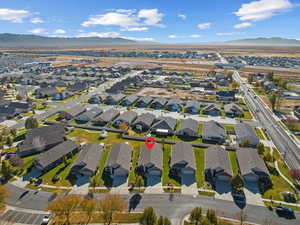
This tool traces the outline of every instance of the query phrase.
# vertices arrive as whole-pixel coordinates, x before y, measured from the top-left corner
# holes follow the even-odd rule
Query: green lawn
[[[231,167],[233,175],[234,176],[238,174],[239,168],[237,159],[236,152],[234,151],[229,151],[229,156],[231,164]]]
[[[263,134],[261,129],[259,128],[255,128],[256,135],[260,138],[258,139],[265,140],[265,138]]]
[[[251,111],[245,111],[243,112],[244,114],[243,119],[250,119],[248,120],[253,119],[253,117],[251,113],[249,112]]]
[[[234,131],[234,127],[236,126],[233,125],[228,124],[224,125],[224,126],[227,132],[233,132]]]
[[[22,177],[23,176],[26,174],[28,168],[31,167],[32,164],[34,159],[39,155],[36,154],[34,155],[33,155],[22,158],[23,162],[23,165],[20,167],[24,170],[22,174],[18,174],[18,176]]]
[[[141,142],[135,142],[133,146],[132,144],[133,149],[131,165],[131,167],[128,178],[128,184],[130,184],[130,183],[135,181],[136,176],[136,172],[135,172],[138,165],[138,162],[140,154],[140,148],[143,143]]]
[[[95,177],[96,175],[96,186],[102,186],[104,185],[104,181],[102,177],[103,172],[105,167],[105,164],[107,160],[110,153],[111,148],[105,148],[105,149],[101,158],[99,162],[98,170],[97,171]]]
[[[197,186],[199,187],[203,187],[204,185],[205,179],[204,175],[205,163],[205,149],[201,148],[194,148],[195,155],[196,169],[196,178]]]

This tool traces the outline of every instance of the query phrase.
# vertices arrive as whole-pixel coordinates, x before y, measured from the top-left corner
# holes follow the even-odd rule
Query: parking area
[[[9,210],[0,216],[0,221],[9,223],[14,224],[16,223],[21,224],[36,224],[38,225],[42,223],[42,220],[45,215],[48,215],[46,214],[42,214],[22,212],[13,210]]]

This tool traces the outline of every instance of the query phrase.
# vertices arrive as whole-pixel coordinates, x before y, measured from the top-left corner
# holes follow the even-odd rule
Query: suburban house
[[[152,148],[150,151],[146,145],[142,145],[140,149],[140,155],[138,165],[136,169],[137,173],[145,178],[147,186],[151,186],[161,182],[161,178],[163,169],[163,152],[162,147],[160,144],[156,143]]]
[[[188,102],[187,100],[186,107],[186,112],[192,114],[199,114],[200,110],[200,103],[198,101],[194,100],[189,100]]]
[[[155,119],[155,115],[154,115],[150,113],[145,113],[140,115],[139,115],[133,124],[133,129],[139,132],[144,132],[150,129]]]
[[[32,111],[32,104],[28,103],[16,102],[9,102],[7,106],[9,108],[13,108],[15,109],[17,113],[25,113],[31,111]]]
[[[175,119],[171,117],[163,117],[159,119],[153,124],[151,128],[151,132],[161,135],[171,135],[175,131],[176,125],[176,119]]]
[[[73,174],[77,175],[78,177],[83,176],[92,177],[96,172],[98,168],[99,162],[100,159],[103,153],[103,146],[96,143],[88,143],[83,146],[81,151],[76,159],[72,165],[71,172]]]
[[[181,121],[181,126],[177,134],[178,136],[189,137],[198,137],[198,121],[197,121],[193,119],[189,118]]]
[[[80,151],[80,147],[74,142],[70,140],[68,140],[59,144],[45,152],[40,155],[36,158],[35,158],[33,163],[36,169],[37,169],[43,173],[44,173],[55,167],[60,164],[64,161],[64,158],[71,158],[76,152]]]
[[[91,104],[97,104],[104,103],[106,98],[107,98],[107,95],[103,94],[96,94],[89,98],[88,103]]]
[[[137,117],[137,113],[133,111],[125,111],[125,112],[118,116],[118,117],[114,122],[114,126],[118,128],[119,128],[122,123],[126,124],[126,126],[130,126],[134,121]]]
[[[251,146],[255,147],[260,141],[260,140],[257,136],[255,131],[254,130],[249,124],[241,122],[241,123],[236,124],[235,128],[235,133],[237,137],[237,141],[239,145],[243,145],[243,144],[247,143]]]
[[[215,121],[211,120],[212,121],[204,122],[203,121],[202,136],[203,141],[214,143],[222,144],[225,142],[226,136],[226,130],[223,125]]]
[[[168,100],[165,98],[164,98],[158,97],[160,98],[155,98],[151,104],[151,106],[153,109],[157,109],[158,110],[163,108],[167,102]]]
[[[254,148],[238,148],[236,151],[237,159],[240,171],[245,181],[245,182],[252,183],[258,182],[260,178],[269,178],[269,173],[263,159],[262,159]]]
[[[77,81],[79,82],[75,82],[75,83],[68,86],[68,91],[76,92],[80,92],[86,90],[88,88],[89,88],[88,82],[82,81],[83,82]]]
[[[147,107],[153,99],[152,97],[148,96],[142,96],[144,97],[140,97],[136,103],[136,106],[142,108]]]
[[[93,120],[94,118],[98,116],[102,113],[102,109],[98,108],[99,107],[95,107],[91,109],[90,109],[87,111],[76,117],[75,116],[75,121],[78,123],[86,123]]]
[[[0,106],[0,117],[4,119],[2,120],[11,119],[15,117],[21,113],[17,112],[16,108],[10,107],[9,108],[6,104],[5,106]]]
[[[169,100],[166,106],[169,111],[174,112],[181,112],[182,110],[183,103],[182,100],[178,99],[173,99]]]
[[[37,128],[35,128],[30,130],[26,133],[24,141],[23,141],[16,147],[18,148],[17,153],[20,157],[24,157],[30,155],[42,152],[54,147],[55,146],[63,142],[65,134],[65,130],[63,126],[59,124],[48,126]]]
[[[86,110],[86,109],[83,105],[79,104],[70,108],[65,111],[61,112],[59,115],[59,120],[70,120],[85,112]]]
[[[134,104],[138,99],[139,97],[135,95],[129,95],[131,96],[126,96],[122,102],[121,105],[124,106],[130,106]]]
[[[66,99],[74,95],[74,93],[69,91],[64,91],[60,92],[54,95],[52,99],[52,100],[59,101]]]
[[[203,108],[203,114],[214,116],[218,116],[221,115],[221,110],[220,106],[213,103],[211,103],[207,105]]]
[[[120,112],[117,110],[113,108],[112,108],[110,109],[109,109],[98,116],[96,117],[92,120],[93,124],[101,126],[103,126],[111,122],[120,115]]]
[[[122,142],[113,146],[106,162],[106,165],[104,169],[104,174],[113,180],[113,186],[118,186],[124,183],[126,183],[129,172],[130,171],[131,163],[132,148],[128,143]]]
[[[235,101],[235,96],[236,92],[233,90],[221,90],[216,93],[216,98],[218,101],[227,102]]]
[[[55,96],[58,92],[56,88],[54,87],[45,87],[47,88],[42,88],[35,90],[34,95],[38,98],[46,98]]]
[[[106,98],[106,104],[111,105],[115,105],[119,103],[120,101],[121,103],[121,100],[125,98],[125,95],[121,94],[113,94],[115,95],[111,95]]]
[[[229,159],[228,152],[222,147],[218,145],[213,145],[215,146],[208,147],[205,152],[205,177],[207,181],[215,183],[220,182],[228,182],[228,184],[231,180],[232,176],[231,164]]]
[[[242,117],[244,113],[242,108],[236,104],[234,103],[229,103],[231,104],[226,104],[224,107],[224,109],[226,116],[231,117]]]
[[[170,176],[175,178],[180,178],[182,184],[190,185],[195,182],[195,175],[196,169],[194,152],[191,144],[184,142],[177,142],[176,144],[172,146],[171,158],[170,165]]]

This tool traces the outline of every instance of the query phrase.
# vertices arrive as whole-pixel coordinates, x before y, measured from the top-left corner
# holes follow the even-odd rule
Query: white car
[[[50,220],[50,216],[49,215],[45,215],[42,220],[41,225],[47,225],[48,224]]]

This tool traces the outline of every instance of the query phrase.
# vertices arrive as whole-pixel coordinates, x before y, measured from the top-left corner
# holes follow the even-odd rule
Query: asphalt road
[[[201,206],[204,210],[212,208],[217,210],[218,215],[229,218],[237,219],[236,215],[241,209],[235,205],[234,202],[216,199],[212,197],[198,195],[196,196],[177,194],[169,195],[171,194],[131,194],[123,196],[128,203],[128,210],[134,212],[140,212],[147,207],[152,207],[156,210],[157,214],[165,216],[171,219],[173,225],[180,225],[182,220],[194,207]],[[12,206],[21,208],[37,210],[45,210],[50,201],[54,199],[54,195],[48,192],[23,189],[7,183],[6,186],[10,191],[10,196],[6,199],[6,203]],[[247,221],[260,224],[264,224],[266,218],[270,219],[271,218],[279,224],[292,225],[300,224],[300,213],[296,213],[296,218],[292,219],[287,219],[279,217],[274,211],[270,211],[266,207],[250,205],[247,205],[244,209],[244,211],[247,215]],[[94,197],[101,199],[106,195],[104,194],[95,194]]]
[[[300,150],[293,140],[279,123],[275,119],[272,112],[267,108],[260,98],[258,98],[254,91],[248,91],[250,88],[247,83],[243,82],[238,72],[234,72],[234,78],[241,83],[241,89],[245,95],[245,99],[252,110],[256,115],[258,119],[262,125],[267,131],[273,142],[277,148],[283,156],[288,166],[291,168],[300,169]]]

